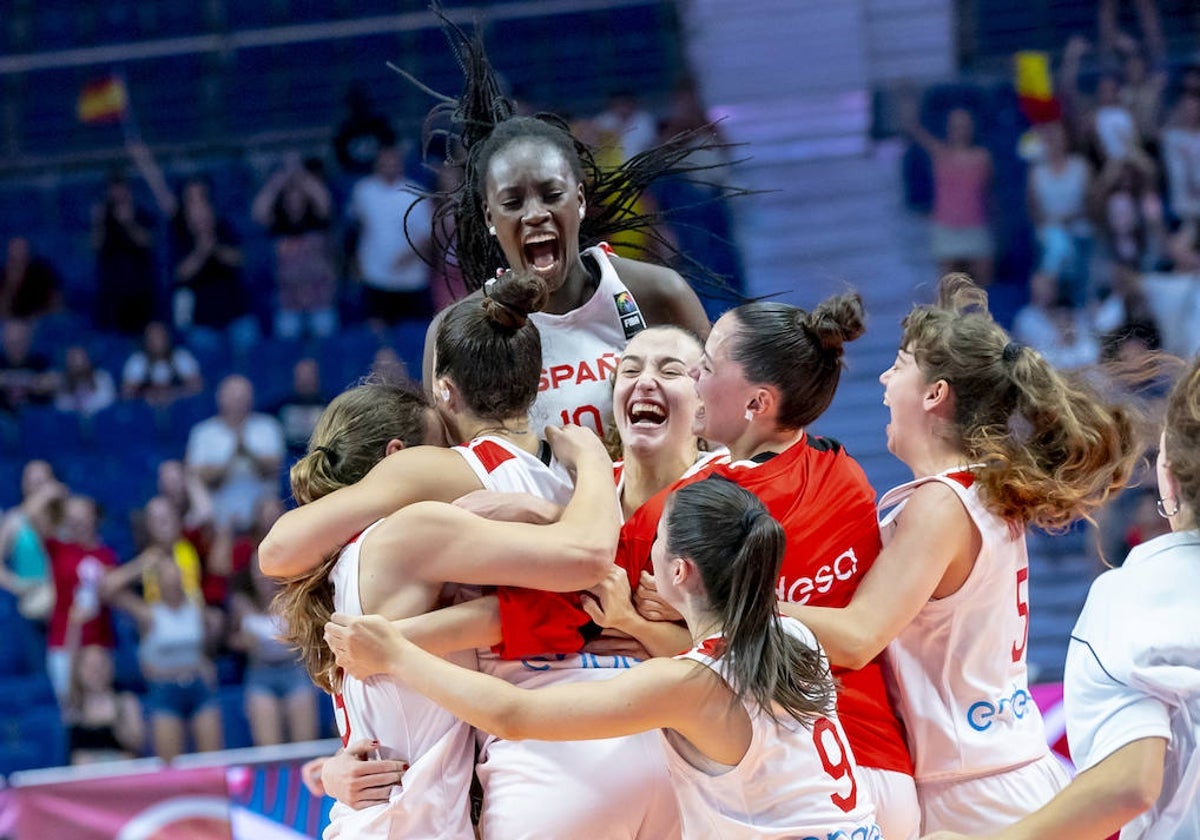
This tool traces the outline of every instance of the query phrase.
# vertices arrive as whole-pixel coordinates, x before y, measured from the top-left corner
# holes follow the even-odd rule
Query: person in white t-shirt
[[[652,562],[659,593],[683,614],[693,641],[692,649],[676,657],[651,659],[612,679],[524,688],[450,664],[412,644],[389,622],[378,616],[336,616],[328,632],[333,649],[358,678],[385,672],[470,723],[505,740],[566,741],[609,738],[657,730],[680,809],[684,838],[793,838],[814,836],[880,838],[872,803],[855,781],[855,763],[834,708],[835,686],[826,661],[811,633],[799,622],[777,615],[775,585],[785,543],[783,530],[754,495],[730,481],[713,477],[675,491],[659,524]]]
[[[1156,466],[1160,514],[1169,521],[1171,532],[1135,547],[1121,567],[1102,574],[1094,583],[1070,639],[1064,683],[1068,741],[1080,775],[1044,807],[1014,825],[988,836],[998,840],[1054,839],[1102,840],[1120,829],[1120,840],[1191,840],[1200,836],[1200,628],[1196,611],[1200,595],[1200,360],[1194,360],[1169,397]],[[941,833],[936,840],[951,840],[961,835]]]
[[[880,377],[890,414],[887,448],[910,468],[915,479],[888,492],[879,502],[880,511],[895,507],[881,522],[884,549],[844,609],[801,608],[794,614],[812,628],[834,663],[853,667],[886,649],[890,683],[911,747],[924,830],[989,831],[1038,809],[1069,781],[1048,749],[1041,717],[1029,694],[1026,659],[1029,619],[1026,527],[1062,528],[1097,509],[1126,482],[1139,455],[1129,410],[1106,402],[1081,378],[1059,373],[1033,349],[1014,343],[986,310],[986,293],[961,273],[943,277],[937,305],[915,307],[906,318],[897,360]]]
[[[424,320],[432,315],[432,299],[429,287],[428,248],[433,228],[427,203],[418,199],[417,188],[404,179],[402,151],[394,145],[380,149],[376,159],[374,173],[355,184],[349,206],[349,215],[360,226],[356,256],[358,273],[363,285],[363,307],[369,320],[390,324],[402,319]]]
[[[242,376],[232,375],[222,380],[217,393],[218,414],[195,425],[190,431],[186,451],[186,463],[212,491],[215,521],[219,524],[231,524],[238,529],[249,528],[255,504],[261,497],[274,492],[285,449],[282,427],[274,417],[253,412],[254,394],[252,383]]]

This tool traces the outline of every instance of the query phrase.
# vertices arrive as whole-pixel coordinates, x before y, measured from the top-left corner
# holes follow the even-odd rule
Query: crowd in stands
[[[287,468],[304,453],[318,414],[337,391],[372,370],[395,380],[417,370],[428,318],[464,293],[454,265],[432,246],[429,201],[412,206],[416,191],[448,187],[457,172],[450,166],[431,171],[358,85],[329,148],[280,152],[264,175],[247,213],[229,214],[215,181],[190,168],[171,181],[148,146],[134,139],[128,145],[130,167],[112,170],[90,214],[91,228],[64,232],[90,241],[96,263],[88,308],[63,293],[57,254],[37,254],[21,231],[10,231],[0,293],[0,511],[0,630],[13,640],[0,672],[28,689],[29,703],[61,720],[63,738],[27,744],[25,754],[7,742],[0,770],[148,755],[170,758],[184,751],[305,740],[332,733],[332,715],[290,650],[277,641],[279,628],[268,607],[276,584],[257,573],[256,545],[288,503]],[[658,136],[705,123],[693,90],[684,85],[670,111],[659,119],[625,92],[614,95],[607,112],[575,124],[615,162],[635,154]],[[684,208],[674,235],[695,238],[696,213],[714,213],[686,191],[704,187],[677,182],[645,200]],[[269,240],[271,277],[254,276],[243,244],[251,232]],[[714,237],[712,264],[736,286],[742,281],[736,251]],[[724,225],[698,220],[732,240],[727,208],[716,207]],[[233,219],[245,219],[259,230],[240,229]]]
[[[1085,368],[1116,360],[1133,372],[1147,353],[1162,350],[1187,358],[1200,351],[1200,92],[1199,66],[1172,66],[1147,36],[1146,47],[1118,29],[1108,33],[1096,46],[1076,35],[1053,58],[1055,119],[1024,121],[1011,99],[1003,116],[989,111],[986,101],[966,95],[944,97],[938,110],[906,102],[901,120],[906,135],[929,155],[931,246],[942,270],[965,270],[985,284],[1005,257],[1024,287],[1010,313],[1014,338],[1039,350],[1051,363],[1064,368]],[[1116,520],[1102,531],[1114,535],[1100,550],[1110,562],[1119,562],[1132,544],[1155,535],[1163,526],[1153,515],[1152,476],[1144,476],[1144,491],[1124,494],[1107,514]],[[999,229],[1026,224],[1034,247],[1027,265],[1001,252],[1004,243],[1020,242],[1021,236],[998,236]],[[1025,185],[1024,213],[1000,212],[1002,179],[1022,179]],[[1125,385],[1153,398],[1165,396],[1163,382],[1137,382],[1136,371]],[[1028,127],[1022,134],[978,130],[1015,120]],[[1011,162],[998,173],[1001,159]]]

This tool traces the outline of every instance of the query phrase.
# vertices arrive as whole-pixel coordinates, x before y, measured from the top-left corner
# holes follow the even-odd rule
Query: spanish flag
[[[119,122],[125,115],[128,107],[128,97],[124,81],[119,76],[111,76],[86,84],[81,91],[77,105],[77,117],[84,124],[98,124]]]
[[[1054,94],[1048,53],[1038,51],[1020,51],[1014,57],[1015,73],[1015,86],[1021,111],[1032,125],[1054,121],[1060,117],[1060,105]]]

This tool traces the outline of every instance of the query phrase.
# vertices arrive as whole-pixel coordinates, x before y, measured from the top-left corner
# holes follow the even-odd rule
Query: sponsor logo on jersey
[[[821,836],[813,835],[806,836],[801,840],[883,840],[882,832],[878,825],[873,824],[869,826],[859,826],[851,831],[837,830]]]
[[[781,574],[777,584],[777,599],[788,603],[806,604],[814,592],[820,594],[828,593],[836,584],[854,579],[857,572],[858,562],[855,551],[851,548],[838,556],[830,563],[819,567],[811,577],[799,577],[791,579]]]
[[[635,334],[645,329],[646,325],[636,301],[630,292],[626,290],[615,294],[614,299],[616,308],[626,340],[630,339]]]
[[[531,671],[544,671],[564,669],[629,669],[640,662],[638,658],[620,655],[598,655],[584,652],[579,654],[559,654],[531,657],[520,660],[522,667]]]
[[[1004,724],[1023,719],[1034,706],[1030,693],[1024,688],[1017,687],[1009,696],[1001,697],[995,700],[981,700],[974,703],[968,708],[966,716],[968,724],[975,730],[980,732],[987,731],[994,724]]]

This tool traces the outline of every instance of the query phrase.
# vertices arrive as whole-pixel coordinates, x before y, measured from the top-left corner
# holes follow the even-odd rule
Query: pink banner
[[[166,770],[148,774],[91,779],[15,788],[14,792],[18,806],[16,840],[45,840],[49,838],[69,838],[78,840],[232,840],[229,805],[224,767]]]

